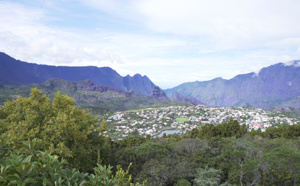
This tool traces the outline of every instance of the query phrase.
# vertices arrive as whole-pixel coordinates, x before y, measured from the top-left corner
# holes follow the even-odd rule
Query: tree
[[[224,162],[229,161],[225,164],[228,174],[228,179],[230,183],[241,185],[253,185],[260,184],[261,175],[260,172],[260,167],[262,155],[262,151],[253,144],[249,139],[243,138],[232,140],[226,145],[225,150],[222,151],[222,158]]]
[[[103,119],[101,123],[99,128],[99,132],[103,133],[104,132],[108,130],[107,127],[107,121]]]
[[[76,107],[74,99],[65,95],[61,95],[60,92],[57,92],[52,102],[40,91],[35,87],[28,98],[22,97],[12,101],[8,101],[5,103],[3,108],[0,108],[0,126],[4,137],[8,138],[15,148],[19,148],[24,140],[31,140],[35,138],[37,139],[37,144],[40,149],[60,156],[69,159],[76,167],[85,169],[88,167],[92,168],[94,163],[93,162],[97,155],[96,153],[99,146],[90,145],[94,139],[90,139],[90,137],[94,131],[98,119],[85,110],[80,109]]]
[[[196,169],[197,173],[196,178],[194,180],[194,184],[198,186],[215,186],[220,185],[222,176],[222,172],[223,171],[212,168],[210,168],[206,166],[205,169],[201,168]]]
[[[184,179],[182,179],[178,181],[176,185],[177,186],[191,186],[191,183],[188,181]]]
[[[36,149],[37,138],[31,141],[22,141],[22,148],[16,149],[11,148],[9,153],[0,155],[1,162],[0,163],[1,168],[0,171],[0,185],[18,185],[22,186],[29,185],[84,185],[92,186],[97,185],[110,185],[133,186],[138,186],[141,184],[132,182],[132,177],[129,173],[130,164],[125,172],[119,165],[114,175],[112,169],[113,167],[109,165],[108,166],[99,164],[93,169],[93,173],[90,174],[81,172],[77,169],[73,168],[65,168],[66,162],[58,156],[47,153]],[[7,140],[0,135],[1,147],[8,147]]]
[[[282,138],[273,140],[271,142],[267,142],[269,147],[264,148],[269,150],[264,154],[263,159],[263,165],[262,170],[263,172],[262,185],[300,185],[300,153],[298,150],[291,148],[286,139]]]
[[[167,138],[166,132],[165,134],[164,132],[162,138]]]

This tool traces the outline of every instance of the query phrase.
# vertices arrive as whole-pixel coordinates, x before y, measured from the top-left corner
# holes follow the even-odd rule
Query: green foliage
[[[228,170],[228,178],[231,183],[243,185],[250,185],[257,184],[261,177],[259,171],[261,160],[262,155],[262,151],[251,143],[248,139],[241,138],[231,142],[231,143],[226,145],[225,149],[227,149],[222,152],[221,156],[224,161],[222,167]]]
[[[201,168],[196,169],[197,173],[196,177],[194,181],[194,185],[201,186],[216,186],[220,185],[222,176],[222,171],[213,168],[205,167],[205,169]]]
[[[6,102],[3,108],[0,109],[1,117],[0,123],[3,135],[3,136],[8,138],[15,148],[21,147],[22,141],[27,140],[37,139],[36,143],[39,149],[52,153],[71,160],[77,160],[74,164],[77,168],[88,169],[93,166],[91,162],[78,160],[88,155],[95,154],[94,151],[96,146],[92,146],[93,141],[100,141],[96,138],[91,138],[92,134],[95,133],[94,129],[98,120],[96,117],[92,116],[89,112],[82,110],[75,106],[75,102],[73,98],[63,95],[57,92],[52,102],[51,102],[49,98],[42,94],[37,88],[33,89],[28,98],[19,98],[15,100]]]
[[[107,124],[106,120],[102,120],[102,121],[98,130],[99,131],[102,133],[108,130],[107,128]]]
[[[241,137],[247,133],[247,129],[245,125],[240,126],[238,122],[236,120],[232,120],[227,123],[223,123],[216,126],[212,124],[206,124],[203,126],[202,126],[200,130],[196,129],[193,129],[189,136],[189,137],[196,138],[208,139],[216,137],[222,137],[226,138],[229,137],[233,137],[233,136],[237,138]]]
[[[250,134],[252,137],[257,136],[274,139],[279,138],[294,139],[298,139],[296,138],[300,137],[300,125],[282,125],[278,127],[267,128],[265,132],[261,132],[261,130],[260,129],[256,130],[252,130]]]
[[[263,156],[263,161],[265,162],[262,168],[263,172],[263,176],[262,183],[265,184],[272,183],[275,185],[298,185],[300,181],[300,154],[299,149],[295,152],[294,147],[295,143],[291,143],[284,139],[277,139],[269,142],[264,148],[267,149]]]
[[[272,185],[284,184],[285,185],[296,185],[300,183],[299,178],[300,163],[299,144],[299,139],[292,140],[283,138],[258,140],[258,138],[253,138],[247,134],[238,138],[234,135],[231,137],[213,137],[206,139],[181,137],[177,138],[173,138],[145,139],[139,143],[131,138],[125,138],[124,141],[118,141],[117,144],[123,144],[117,146],[113,145],[115,164],[119,164],[126,168],[129,164],[129,162],[133,162],[131,173],[134,181],[141,181],[147,179],[147,185],[178,185],[180,180],[184,179],[190,183],[196,184],[195,178],[197,178],[197,174],[204,175],[211,172],[216,174],[211,180],[209,176],[204,176],[207,180],[198,179],[200,185]],[[284,145],[288,146],[285,151]],[[202,169],[198,167],[207,167]],[[201,180],[206,183],[200,183]],[[231,133],[236,135],[236,132]]]
[[[275,138],[279,138],[281,137],[289,139],[295,139],[299,137],[300,135],[300,125],[297,125],[285,126],[284,125],[277,128],[269,128],[263,133],[260,135],[262,136],[274,139]]]
[[[182,179],[178,181],[176,185],[177,186],[191,186],[191,183],[188,181],[184,179]]]
[[[113,174],[112,169],[114,167],[99,164],[94,169],[94,173],[90,174],[81,172],[75,168],[71,169],[65,167],[66,161],[55,155],[40,151],[36,149],[36,139],[29,141],[23,141],[24,146],[19,149],[11,149],[10,153],[4,155],[3,152],[0,158],[3,160],[0,165],[1,166],[0,173],[0,185],[17,185],[21,186],[30,185],[47,185],[51,186],[60,185],[79,185],[77,186],[86,185],[101,185],[139,186],[139,183],[133,183],[131,175],[129,173],[130,165],[125,172],[120,166],[117,166],[117,170],[115,174]],[[5,141],[1,135],[0,138]]]

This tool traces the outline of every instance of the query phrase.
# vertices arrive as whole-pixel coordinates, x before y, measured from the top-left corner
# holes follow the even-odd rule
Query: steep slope
[[[299,108],[300,86],[300,61],[292,61],[289,65],[280,63],[264,68],[257,74],[253,73],[238,75],[231,79],[227,80],[221,78],[217,78],[209,81],[185,83],[178,86],[172,89],[165,90],[168,97],[173,97],[176,92],[184,96],[191,96],[204,103],[211,106],[250,106],[268,109],[274,107],[284,107],[288,106],[292,107]]]
[[[57,66],[39,65],[20,61],[13,58],[5,54],[0,52],[0,80],[3,84],[12,85],[23,85],[35,83],[42,83],[50,79],[54,78],[58,78],[63,79],[69,81],[82,81],[88,79],[92,80],[96,85],[104,85],[116,88],[123,91],[128,91],[132,89],[137,93],[146,96],[151,94],[154,86],[155,86],[147,76],[142,76],[138,74],[132,77],[130,76],[123,77],[119,75],[116,71],[108,67],[102,67],[100,68],[91,66],[85,67],[75,67]]]
[[[150,79],[146,76],[142,76],[139,74],[137,74],[132,77],[128,75],[123,78],[123,83],[126,88],[125,91],[130,91],[131,89],[138,93],[142,95],[150,95],[152,91],[152,90],[155,86]]]

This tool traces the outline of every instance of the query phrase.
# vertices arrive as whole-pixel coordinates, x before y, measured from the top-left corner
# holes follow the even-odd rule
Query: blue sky
[[[139,73],[147,76],[157,85],[163,88],[170,88],[185,82],[209,80],[218,77],[228,79],[242,73],[257,72],[262,68],[280,62],[286,62],[300,58],[300,1],[296,0],[141,0],[18,0],[0,0],[0,50],[17,59],[40,64],[72,66],[108,66],[114,69],[123,76]]]

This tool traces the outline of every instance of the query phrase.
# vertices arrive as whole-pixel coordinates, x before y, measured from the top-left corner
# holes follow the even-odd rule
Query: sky
[[[229,79],[239,74],[254,72],[259,72],[260,69],[277,63],[300,59],[300,0],[294,0],[29,0],[0,0],[0,51],[20,60],[34,63],[61,66],[84,66],[111,67],[124,77],[128,74],[132,76],[137,73],[148,76],[154,83],[164,89],[174,87],[184,82],[203,81],[221,77],[225,79]]]

